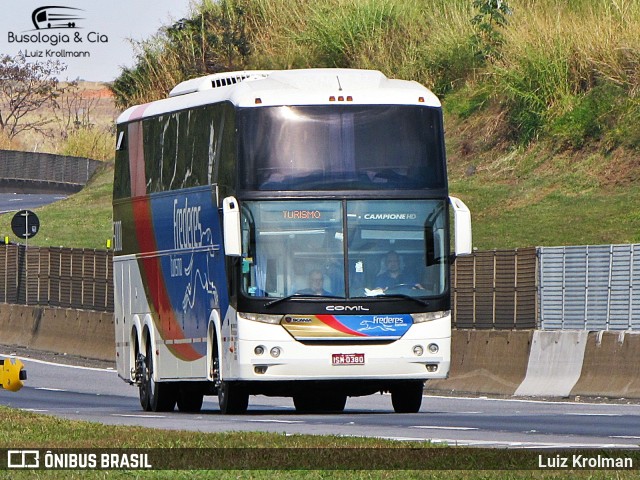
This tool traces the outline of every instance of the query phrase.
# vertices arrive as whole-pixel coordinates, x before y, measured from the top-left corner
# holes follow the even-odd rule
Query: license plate
[[[364,353],[351,353],[347,354],[332,354],[332,365],[365,365],[365,357]]]

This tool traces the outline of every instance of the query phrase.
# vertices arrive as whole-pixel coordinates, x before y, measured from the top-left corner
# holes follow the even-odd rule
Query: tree
[[[64,92],[57,101],[59,108],[56,109],[55,116],[60,128],[60,137],[66,140],[70,134],[76,133],[81,130],[91,130],[95,125],[93,122],[93,114],[98,104],[98,98],[94,97],[85,97],[79,83],[79,79],[67,84],[64,88]]]
[[[38,110],[44,107],[58,108],[57,99],[64,92],[65,88],[60,86],[58,80],[55,76],[64,71],[67,67],[59,61],[29,62],[21,55],[14,57],[3,55],[0,59],[0,129],[8,139],[12,139],[21,132],[32,131],[47,134],[46,126],[55,119],[37,114]]]
[[[476,31],[474,38],[477,45],[479,56],[484,60],[494,60],[500,57],[500,48],[504,42],[504,38],[500,32],[501,28],[505,27],[508,23],[507,17],[512,14],[512,10],[505,0],[474,0],[473,5],[477,12],[472,20],[472,24]]]

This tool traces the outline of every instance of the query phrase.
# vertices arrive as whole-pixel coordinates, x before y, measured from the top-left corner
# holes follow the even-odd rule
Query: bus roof
[[[378,105],[422,105],[440,108],[440,101],[431,91],[415,81],[389,79],[379,71],[350,69],[301,69],[297,70],[248,71],[218,73],[193,79],[180,83],[170,93],[169,98],[129,108],[119,116],[117,123],[124,123],[144,118],[219,102],[228,101],[239,107],[251,107],[293,105],[326,105],[335,104]]]

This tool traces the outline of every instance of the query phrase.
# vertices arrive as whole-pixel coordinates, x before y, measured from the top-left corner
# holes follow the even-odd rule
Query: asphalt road
[[[67,197],[65,194],[29,194],[7,193],[0,193],[0,214],[26,209],[32,209],[49,204]]]
[[[640,444],[640,405],[628,404],[558,402],[506,399],[425,396],[421,411],[416,414],[394,414],[388,394],[349,399],[344,413],[328,415],[302,415],[295,412],[291,399],[251,396],[248,414],[239,416],[221,416],[215,397],[205,397],[203,412],[196,414],[143,412],[138,404],[137,389],[121,381],[113,369],[64,365],[26,358],[24,362],[28,373],[24,388],[16,393],[0,390],[0,404],[71,419],[95,421],[106,424],[137,425],[163,429],[177,429],[210,432],[237,431],[263,431],[293,434],[324,434],[373,437],[434,442],[442,444],[506,448],[637,448]]]

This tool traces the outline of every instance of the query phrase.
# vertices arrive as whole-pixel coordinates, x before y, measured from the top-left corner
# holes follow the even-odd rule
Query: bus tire
[[[347,397],[346,395],[334,394],[325,399],[325,403],[327,407],[329,412],[343,412],[346,405]]]
[[[140,386],[140,391],[141,405],[143,400],[143,390],[146,397],[147,405],[146,411],[160,412],[173,411],[175,407],[177,398],[175,386],[171,383],[155,382],[153,378],[154,365],[151,346],[150,343],[147,343],[146,355],[144,363],[144,373],[142,382]]]
[[[139,390],[139,399],[141,407],[145,411],[150,411],[149,397],[149,393],[150,383],[148,377],[149,375],[146,358],[139,352],[139,348],[136,344],[136,361],[140,367],[140,382],[138,386]]]
[[[188,388],[187,386],[181,386],[177,398],[177,406],[180,412],[191,413],[196,413],[201,411],[203,400],[203,393],[196,391],[192,388]]]
[[[247,412],[249,395],[247,391],[233,382],[229,382],[221,381],[218,387],[218,398],[220,410],[222,414],[242,414]]]
[[[391,396],[393,408],[396,413],[417,413],[420,409],[422,401],[424,386],[424,382],[420,381],[407,383],[395,387],[391,389]]]

